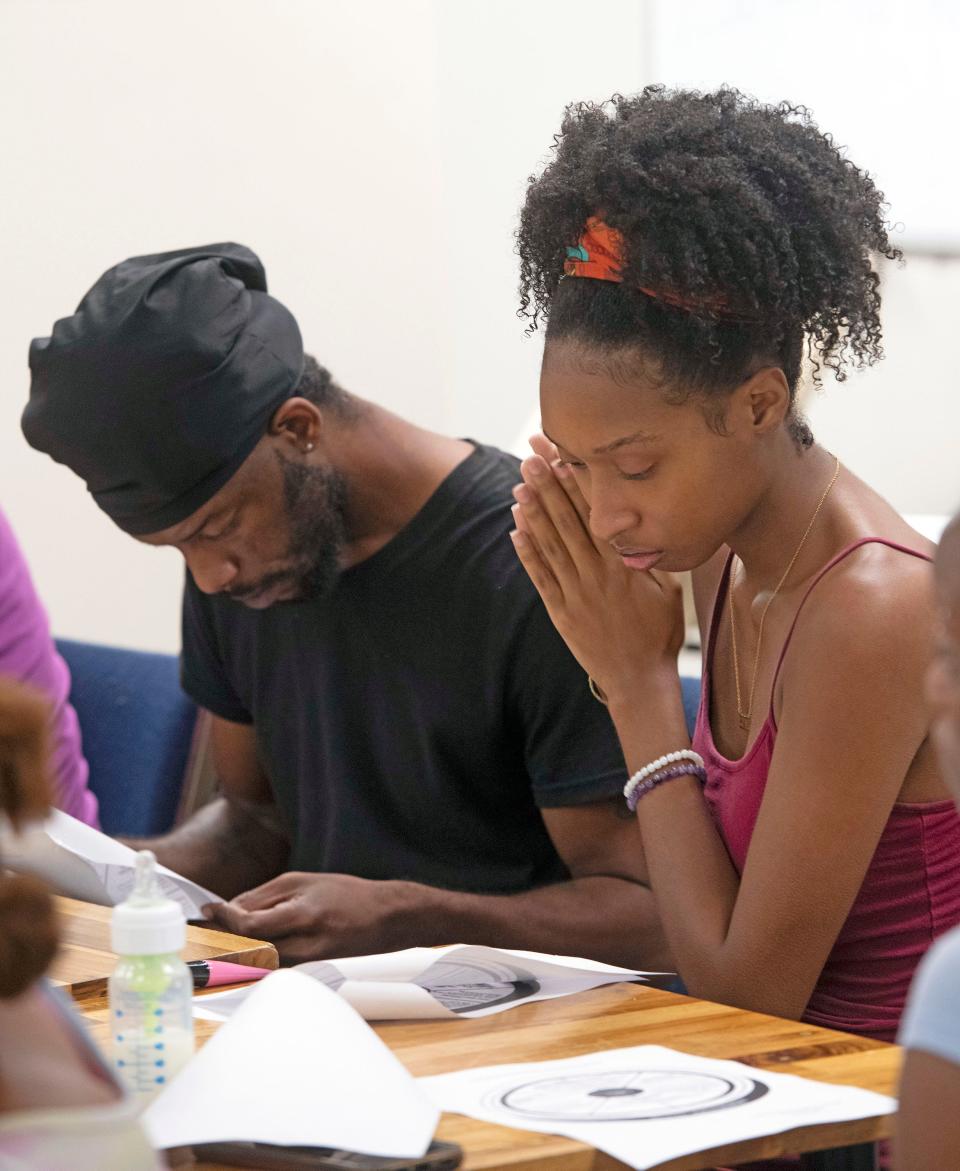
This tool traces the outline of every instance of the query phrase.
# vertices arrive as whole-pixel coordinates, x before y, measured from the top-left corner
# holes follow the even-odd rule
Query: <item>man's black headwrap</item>
[[[30,346],[31,392],[21,423],[28,442],[81,475],[99,506],[126,532],[136,535],[157,532],[182,521],[209,500],[233,475],[263,435],[274,410],[293,393],[303,370],[303,345],[297,323],[288,310],[267,293],[265,272],[256,254],[241,245],[226,243],[128,259],[105,273],[87,293],[72,316],[55,322],[51,337],[35,338]]]

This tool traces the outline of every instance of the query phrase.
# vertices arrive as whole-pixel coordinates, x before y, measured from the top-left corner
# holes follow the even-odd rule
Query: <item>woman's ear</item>
[[[791,409],[791,396],[786,377],[779,367],[762,367],[737,387],[731,397],[732,412],[728,411],[728,422],[734,414],[738,422],[756,435],[766,434],[783,424]]]
[[[739,384],[729,397],[725,414],[726,431],[731,432],[736,431],[744,438],[766,434],[780,426],[790,413],[790,389],[787,383],[787,377],[779,367],[764,367]]]

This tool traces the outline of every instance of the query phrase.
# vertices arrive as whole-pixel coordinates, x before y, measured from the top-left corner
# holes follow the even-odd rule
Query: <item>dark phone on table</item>
[[[193,1145],[192,1149],[195,1159],[200,1162],[220,1162],[263,1171],[453,1171],[461,1164],[463,1153],[459,1145],[448,1142],[433,1142],[423,1156],[411,1159],[374,1156],[329,1148],[285,1146],[247,1142],[222,1142]]]

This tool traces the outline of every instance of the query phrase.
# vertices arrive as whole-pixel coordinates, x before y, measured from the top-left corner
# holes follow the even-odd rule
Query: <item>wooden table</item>
[[[55,899],[60,919],[62,945],[48,975],[54,985],[67,987],[78,1002],[95,1001],[106,994],[106,981],[117,961],[110,945],[110,908],[61,897]],[[187,926],[187,942],[182,955],[185,960],[206,960],[215,959],[274,969],[278,967],[278,956],[275,948],[270,944],[206,928]]]
[[[642,1044],[660,1044],[707,1057],[737,1060],[758,1068],[791,1073],[815,1080],[855,1086],[889,1094],[895,1092],[900,1060],[899,1048],[855,1036],[684,997],[640,985],[617,984],[572,996],[523,1006],[477,1020],[402,1022],[375,1026],[378,1033],[415,1076],[508,1062],[546,1060]],[[584,1144],[565,1138],[511,1129],[453,1115],[443,1115],[436,1137],[461,1144],[465,1171],[611,1171],[624,1165]],[[810,1167],[856,1167],[866,1154],[855,1147],[890,1135],[890,1118],[884,1117],[811,1127],[714,1149],[659,1165],[661,1171],[685,1171],[794,1153],[853,1147],[851,1154],[813,1156]],[[105,1000],[88,1000],[83,1008],[100,1043],[108,1036]],[[214,1022],[196,1021],[198,1042],[206,1040],[218,1027]],[[193,1171],[231,1171],[222,1164],[195,1163]]]

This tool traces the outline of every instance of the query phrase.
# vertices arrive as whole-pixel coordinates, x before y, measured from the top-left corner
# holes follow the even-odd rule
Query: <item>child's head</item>
[[[659,431],[670,413],[647,408],[674,408],[685,460],[720,460],[709,468],[713,492],[720,476],[744,466],[744,451],[691,447],[691,432],[679,423],[685,408],[693,406],[714,439],[738,430],[730,411],[733,393],[758,374],[775,423],[797,451],[813,441],[794,404],[805,339],[816,362],[842,374],[845,364],[869,364],[881,357],[878,279],[870,261],[872,251],[894,258],[882,216],[883,198],[867,174],[847,162],[801,107],[761,105],[727,88],[708,95],[650,87],[639,96],[568,107],[550,164],[530,183],[518,233],[522,309],[534,325],[547,321],[541,401],[544,423],[581,463],[594,446],[636,431]],[[705,535],[682,534],[671,568],[712,552]],[[599,271],[587,262],[598,242],[616,255],[608,280],[579,274]],[[600,527],[617,528],[614,508]],[[734,517],[715,517],[721,528]]]
[[[960,804],[960,515],[951,522],[942,537],[935,558],[935,573],[939,618],[938,640],[935,657],[928,671],[927,680],[928,698],[935,715],[933,730],[942,772],[956,799]]]
[[[0,676],[0,814],[5,814],[16,828],[24,818],[41,817],[49,807],[48,743],[49,709],[47,703],[31,690]],[[57,934],[52,902],[45,886],[31,877],[4,875],[0,857],[0,998],[13,997],[26,990],[46,969],[56,949]]]

